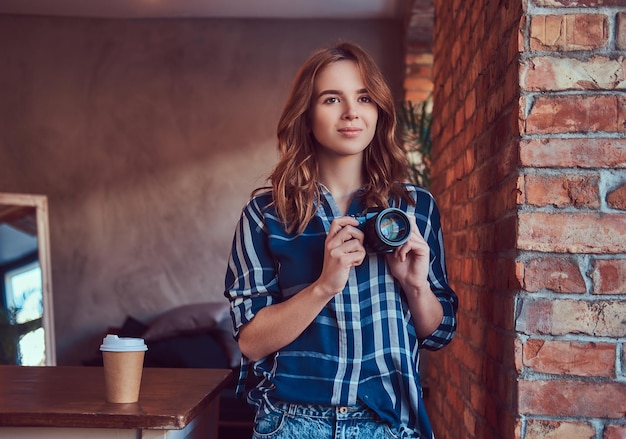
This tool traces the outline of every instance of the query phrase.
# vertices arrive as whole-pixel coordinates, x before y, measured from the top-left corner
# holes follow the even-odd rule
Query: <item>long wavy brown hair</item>
[[[404,178],[408,164],[406,155],[396,136],[396,113],[392,95],[386,80],[371,56],[356,44],[344,42],[332,47],[315,51],[302,66],[296,76],[277,128],[279,160],[269,177],[273,193],[273,201],[277,214],[289,232],[301,233],[312,218],[321,199],[318,164],[316,153],[318,145],[311,132],[310,114],[316,77],[323,68],[332,63],[343,60],[350,60],[356,63],[369,95],[378,107],[378,120],[374,138],[364,152],[363,173],[366,180],[363,197],[366,207],[388,207],[388,199],[405,199],[408,203],[415,204],[400,182]]]

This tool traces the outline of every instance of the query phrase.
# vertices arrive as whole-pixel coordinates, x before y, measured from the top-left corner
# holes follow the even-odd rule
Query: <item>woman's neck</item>
[[[320,165],[320,180],[332,195],[339,208],[342,215],[346,214],[348,210],[355,193],[363,186],[362,164],[361,161],[352,160],[341,163],[334,162],[330,167],[328,163]]]

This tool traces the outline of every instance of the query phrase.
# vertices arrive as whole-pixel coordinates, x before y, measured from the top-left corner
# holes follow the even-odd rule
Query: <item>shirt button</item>
[[[348,408],[346,407],[341,407],[340,406],[339,411],[342,414],[346,414],[348,412]]]

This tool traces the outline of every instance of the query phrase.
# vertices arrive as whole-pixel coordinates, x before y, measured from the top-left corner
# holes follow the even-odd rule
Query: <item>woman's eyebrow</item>
[[[326,95],[343,95],[343,92],[342,92],[338,90],[323,90],[318,94],[318,98],[323,96]]]
[[[325,95],[342,95],[345,93],[339,90],[334,90],[330,89],[328,90],[324,90],[319,93],[317,97],[321,97]],[[358,90],[357,89],[356,94],[366,94],[368,93],[367,89],[363,88],[363,89]]]

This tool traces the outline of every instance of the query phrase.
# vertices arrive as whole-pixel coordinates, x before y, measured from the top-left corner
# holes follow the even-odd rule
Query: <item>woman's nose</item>
[[[344,119],[348,120],[352,120],[358,118],[358,113],[355,106],[353,105],[348,105],[344,112],[343,117]]]

